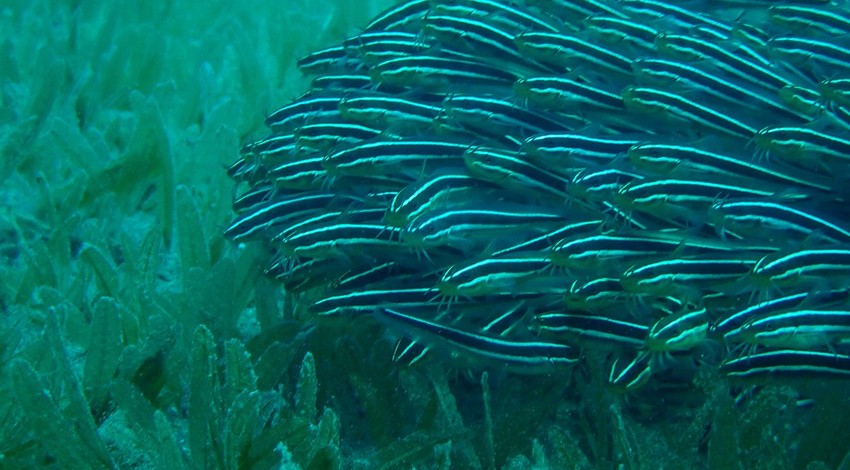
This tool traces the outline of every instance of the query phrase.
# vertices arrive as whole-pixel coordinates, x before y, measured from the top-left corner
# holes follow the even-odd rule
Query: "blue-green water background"
[[[223,173],[243,142],[263,135],[262,120],[267,112],[299,95],[308,83],[294,68],[295,59],[319,47],[334,44],[364,25],[387,2],[305,1],[190,2],[6,1],[0,5],[0,178],[0,306],[0,466],[7,468],[221,468],[468,468],[661,467],[767,468],[847,465],[849,413],[847,387],[806,383],[805,396],[818,398],[813,409],[800,410],[796,388],[770,386],[742,411],[734,405],[725,382],[710,375],[701,378],[694,396],[669,395],[632,404],[586,377],[552,376],[525,378],[438,363],[412,370],[395,368],[382,328],[372,324],[307,326],[277,286],[260,275],[250,248],[232,246],[220,237],[230,218],[231,183]]]

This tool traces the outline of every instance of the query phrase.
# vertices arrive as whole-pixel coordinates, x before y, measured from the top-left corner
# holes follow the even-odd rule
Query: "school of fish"
[[[270,252],[267,272],[306,303],[312,317],[362,317],[380,321],[399,338],[393,359],[407,365],[447,351],[457,358],[525,374],[574,367],[592,350],[605,357],[610,385],[630,392],[656,380],[690,380],[701,367],[714,367],[729,379],[749,381],[850,377],[850,5],[844,1],[491,0],[407,0],[383,12],[354,37],[298,60],[300,71],[313,77],[311,90],[268,115],[269,136],[246,145],[228,173],[237,182],[236,217],[224,234],[236,243],[259,242]]]

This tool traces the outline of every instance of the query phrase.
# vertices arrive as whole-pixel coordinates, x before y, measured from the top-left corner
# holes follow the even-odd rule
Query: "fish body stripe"
[[[840,10],[835,10],[797,5],[774,5],[768,9],[768,13],[775,22],[800,30],[817,29],[831,35],[844,35],[850,33],[850,17],[840,14]]]
[[[615,319],[607,316],[584,314],[550,313],[536,315],[535,321],[539,329],[546,332],[587,340],[599,341],[613,345],[637,349],[644,345],[644,340],[649,330],[647,326]]]
[[[745,57],[741,57],[713,42],[698,38],[681,35],[662,33],[655,39],[656,47],[663,53],[667,53],[675,57],[686,57],[689,61],[711,59],[715,66],[749,83],[763,87],[768,90],[776,90],[793,83],[784,77],[775,73],[768,67],[763,64],[755,63]]]
[[[728,359],[721,364],[721,371],[731,378],[744,380],[751,379],[812,378],[850,378],[850,356],[826,352],[793,350],[781,350],[758,352],[744,356]]]
[[[594,161],[600,161],[607,162],[628,151],[632,146],[637,145],[639,141],[628,137],[602,136],[598,137],[569,132],[556,132],[540,134],[528,138],[523,142],[522,147],[529,154],[542,157],[572,157]]]
[[[675,315],[659,320],[650,328],[646,341],[648,349],[658,351],[673,351],[690,349],[706,338],[709,328],[708,316],[705,307],[697,310]]]
[[[542,367],[557,365],[571,365],[578,361],[578,353],[576,349],[565,345],[535,341],[519,341],[490,336],[462,330],[408,315],[401,312],[385,308],[378,310],[379,314],[397,322],[433,335],[470,353],[489,359],[496,360],[501,363],[522,367]]]
[[[822,276],[837,275],[850,276],[850,250],[842,249],[812,249],[797,251],[789,254],[779,255],[767,255],[756,264],[753,270],[754,275],[768,279],[774,282],[792,281],[802,276]]]
[[[517,128],[523,130],[528,134],[537,134],[565,128],[566,124],[562,121],[550,118],[545,115],[520,106],[509,101],[491,98],[457,94],[448,96],[443,103],[446,111],[450,117],[470,120],[475,123],[486,127],[496,125]]]
[[[453,84],[486,85],[502,85],[516,81],[518,77],[516,74],[497,67],[480,62],[455,58],[446,58],[422,55],[395,58],[385,61],[372,68],[371,72],[374,78],[378,80],[401,86],[409,86],[418,85],[428,88],[442,88],[449,87]]]
[[[386,30],[391,31],[411,29],[415,29],[414,25],[425,17],[430,8],[430,4],[429,0],[406,0],[385,10],[377,16],[365,27],[365,31],[377,31]]]
[[[583,64],[592,64],[615,72],[626,73],[631,73],[631,59],[613,51],[577,37],[563,34],[540,32],[526,32],[516,36],[514,40],[522,52],[526,52],[542,62],[570,68]]]
[[[224,232],[225,236],[236,241],[247,238],[263,230],[276,225],[285,225],[304,216],[323,209],[336,197],[332,194],[322,193],[299,195],[280,200],[271,200],[259,207],[254,208],[236,219]]]
[[[739,337],[750,343],[773,347],[783,347],[805,349],[827,346],[831,343],[843,340],[850,339],[850,312],[842,310],[795,310],[761,316],[750,321],[745,324],[733,334],[726,335],[726,341],[733,341]]]
[[[789,206],[771,202],[761,201],[741,201],[737,202],[718,202],[711,209],[722,215],[725,222],[731,222],[737,224],[778,230],[787,233],[793,233],[800,237],[810,237],[816,234],[827,239],[833,243],[850,243],[850,231],[816,216]]]
[[[550,22],[534,14],[530,11],[515,7],[511,3],[492,0],[463,0],[459,2],[444,0],[432,0],[431,3],[435,11],[440,14],[447,13],[457,16],[470,16],[479,17],[499,24],[511,25],[514,30],[521,31],[530,29],[557,32],[558,28]]]
[[[694,122],[723,132],[742,137],[751,138],[757,133],[756,129],[730,116],[679,95],[658,89],[642,87],[628,87],[623,93],[623,100],[627,109],[645,113],[650,111],[667,113],[687,122]]]
[[[537,77],[522,78],[516,81],[514,88],[518,95],[528,99],[542,106],[557,109],[573,109],[577,107],[588,106],[595,108],[611,110],[621,110],[623,106],[623,100],[621,96],[568,78],[555,76]]]
[[[524,190],[536,190],[564,199],[568,196],[566,189],[570,183],[569,179],[538,165],[531,163],[517,154],[512,154],[499,150],[478,147],[471,149],[464,156],[464,163],[472,175],[500,185],[508,185],[509,189]]]
[[[609,44],[629,43],[640,49],[654,49],[655,40],[659,33],[659,31],[647,25],[643,22],[634,21],[630,19],[616,16],[591,16],[584,19],[584,24],[587,29]]]
[[[277,131],[290,129],[296,125],[327,116],[339,116],[339,104],[342,96],[325,96],[305,97],[280,108],[269,115],[266,119],[266,125],[273,130]]]

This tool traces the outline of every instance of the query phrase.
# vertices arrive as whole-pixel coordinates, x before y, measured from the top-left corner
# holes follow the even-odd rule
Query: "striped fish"
[[[532,374],[556,371],[560,367],[573,366],[578,360],[578,351],[574,348],[565,345],[535,341],[512,340],[456,328],[419,318],[393,309],[383,308],[376,311],[378,318],[406,334],[449,347],[462,352],[479,361],[494,363],[499,367],[505,367],[514,372]]]
[[[392,253],[405,252],[406,245],[401,242],[400,236],[401,230],[381,224],[359,223],[333,223],[328,225],[315,228],[292,234],[279,239],[279,247],[283,253],[293,256],[312,258],[364,256],[375,256],[381,253]]]
[[[459,92],[490,87],[498,88],[514,82],[519,78],[517,74],[483,62],[456,58],[447,58],[428,55],[416,55],[400,57],[385,61],[373,67],[370,72],[375,81],[408,88],[420,87],[430,91],[445,92]]]
[[[734,338],[739,328],[752,320],[803,307],[829,307],[847,301],[850,291],[845,289],[811,293],[807,292],[794,294],[768,300],[750,305],[740,310],[724,316],[712,325],[710,331],[712,336],[721,337],[728,342],[727,337]]]
[[[822,34],[826,36],[840,36],[850,34],[850,17],[839,10],[820,7],[816,8],[803,5],[773,5],[768,10],[770,19],[783,27],[796,32]]]
[[[612,268],[621,262],[630,262],[636,259],[672,256],[683,254],[697,254],[701,252],[724,251],[733,249],[733,247],[716,243],[701,242],[685,238],[679,239],[673,236],[664,235],[655,237],[634,235],[610,235],[606,234],[563,240],[553,245],[550,255],[553,264],[570,269],[603,271],[607,268]]]
[[[668,294],[672,292],[678,292],[685,294],[708,288],[714,288],[732,285],[750,273],[756,263],[756,261],[728,256],[724,258],[716,257],[701,259],[679,259],[663,260],[635,266],[625,270],[621,279],[626,290],[630,292],[639,293]]]
[[[547,293],[557,288],[558,281],[551,281],[552,266],[547,256],[539,254],[520,254],[491,258],[453,266],[448,269],[437,284],[438,289],[445,295],[451,297],[477,297],[495,294]]]
[[[438,140],[383,140],[364,143],[329,154],[323,160],[324,165],[332,175],[345,174],[349,175],[368,176],[372,174],[400,173],[408,170],[411,176],[422,171],[430,164],[433,170],[442,165],[453,164],[460,166],[462,162],[461,157],[470,146],[466,144],[449,142]]]
[[[516,95],[527,100],[531,105],[545,109],[581,114],[593,111],[619,111],[623,109],[623,98],[616,94],[569,78],[558,76],[539,76],[535,77],[519,78],[514,85],[514,91]]]
[[[415,32],[419,30],[419,26],[429,11],[430,7],[430,0],[405,0],[385,10],[372,19],[369,24],[365,27],[365,31],[406,31]]]
[[[681,95],[654,88],[630,86],[623,91],[623,100],[626,108],[631,112],[656,117],[665,121],[717,131],[736,137],[752,138],[756,134],[757,129],[727,114],[722,113],[710,107],[689,99]]]
[[[411,246],[422,247],[431,247],[449,245],[464,248],[478,243],[478,237],[497,234],[501,232],[525,228],[533,230],[542,230],[546,227],[561,223],[566,220],[565,215],[553,210],[535,211],[526,206],[503,206],[491,209],[466,205],[425,212],[409,223],[402,232],[402,239]]]
[[[643,325],[615,319],[608,316],[585,313],[571,313],[553,312],[537,314],[534,320],[536,329],[548,337],[554,339],[578,346],[593,347],[612,350],[629,349],[638,349],[643,347],[649,328]]]
[[[772,155],[776,155],[794,164],[813,171],[832,173],[850,164],[850,139],[804,127],[769,127],[759,131],[754,140],[757,145]],[[833,166],[838,163],[842,166]]]
[[[431,127],[434,121],[442,111],[441,106],[427,102],[417,101],[390,95],[355,95],[342,98],[338,103],[341,116],[347,120],[384,129],[392,128],[402,130],[407,128],[414,129],[427,129]]]
[[[474,147],[464,154],[464,163],[472,176],[492,183],[519,194],[531,194],[563,201],[569,198],[567,191],[570,181],[567,177],[549,169],[532,163],[519,152],[510,152],[494,148]]]
[[[773,348],[783,348],[807,350],[827,347],[850,340],[850,311],[842,310],[820,310],[802,309],[761,315],[749,321],[733,332],[726,334],[725,338],[727,342],[741,342]]]
[[[335,199],[335,195],[328,193],[318,192],[298,194],[287,198],[269,200],[255,206],[232,222],[224,231],[224,235],[234,241],[250,240],[266,233],[274,233],[275,227],[287,225],[307,215],[312,215],[324,209]]]
[[[623,155],[632,147],[640,142],[633,137],[615,135],[593,136],[576,132],[555,132],[538,134],[525,139],[522,145],[522,150],[532,156],[568,166],[581,167],[588,164],[599,164],[604,165],[610,163],[616,158]]]
[[[850,231],[805,211],[787,205],[766,201],[731,201],[714,203],[709,212],[709,217],[722,232],[729,230],[737,234],[762,240],[768,240],[782,243],[792,240],[802,243],[807,240],[817,240],[835,244],[850,243]]]
[[[758,352],[744,356],[727,359],[721,365],[720,370],[731,379],[743,381],[763,381],[797,379],[850,379],[850,356],[835,353],[784,349],[781,350]]]
[[[692,349],[704,342],[707,338],[709,327],[709,320],[707,311],[705,307],[666,317],[654,323],[647,334],[645,344],[648,350],[656,352],[683,351]]]
[[[457,204],[474,195],[488,192],[492,187],[485,182],[470,176],[462,172],[446,172],[409,185],[397,193],[388,207],[383,221],[394,227],[403,228],[417,217],[425,213],[453,203]]]
[[[751,85],[760,87],[767,91],[774,91],[786,86],[794,84],[791,80],[777,73],[770,67],[758,61],[753,61],[747,54],[737,54],[711,40],[675,34],[662,33],[658,35],[655,41],[656,48],[663,54],[674,59],[686,61],[699,61],[710,60],[713,66]]]
[[[577,67],[598,67],[610,74],[620,74],[631,75],[631,59],[609,49],[599,46],[592,42],[586,41],[575,36],[546,32],[538,32],[530,31],[517,35],[514,39],[520,52],[529,56],[540,62],[548,64],[566,70],[571,70]]]
[[[634,166],[640,169],[668,177],[684,178],[696,173],[705,174],[727,181],[738,178],[745,177],[756,181],[774,183],[780,185],[791,185],[802,186],[822,191],[830,191],[831,187],[813,178],[805,179],[790,171],[781,172],[771,167],[764,167],[745,160],[704,150],[694,147],[678,145],[652,144],[633,145],[628,151],[627,157]]]
[[[836,284],[836,288],[850,280],[850,249],[838,248],[807,249],[766,255],[753,267],[752,280],[756,285],[764,287],[786,287],[793,284],[800,286],[816,284],[825,285]]]

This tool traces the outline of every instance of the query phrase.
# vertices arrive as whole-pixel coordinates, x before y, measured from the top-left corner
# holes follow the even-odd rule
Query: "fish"
[[[813,177],[805,180],[799,172],[781,171],[774,168],[765,167],[749,161],[689,146],[661,144],[641,144],[630,147],[626,156],[635,167],[658,175],[674,178],[682,178],[699,173],[708,178],[726,181],[749,179],[754,183],[783,185],[785,187],[792,185],[827,192],[831,191],[831,186]]]
[[[645,344],[647,350],[655,352],[688,351],[707,340],[709,328],[709,319],[707,309],[703,307],[662,318],[653,324],[646,335]]]
[[[699,25],[706,25],[723,32],[729,33],[732,29],[730,25],[706,15],[667,2],[654,0],[622,0],[622,4],[624,9],[629,12],[641,16],[646,16],[654,18],[673,18],[674,20],[682,23],[681,29],[690,29]]]
[[[825,98],[840,106],[845,107],[850,106],[850,79],[829,79],[819,82],[817,88],[819,93]]]
[[[678,256],[687,253],[694,254],[702,252],[725,251],[733,249],[727,245],[693,242],[687,238],[679,239],[668,236],[635,236],[607,234],[561,240],[552,246],[550,254],[552,264],[572,270],[592,270],[597,272],[606,270],[611,264],[643,259],[649,259],[668,256]]]
[[[429,11],[430,7],[429,0],[406,0],[388,8],[376,16],[365,26],[364,31],[417,31],[420,24]]]
[[[583,22],[589,34],[608,46],[618,46],[642,52],[647,52],[655,49],[655,40],[659,33],[658,30],[642,21],[636,21],[625,15],[600,15],[586,16]]]
[[[278,240],[279,247],[283,253],[293,256],[309,258],[343,256],[360,256],[368,254],[372,248],[384,250],[405,251],[406,245],[401,242],[400,230],[388,227],[382,224],[366,223],[333,223],[328,225],[293,233]]]
[[[850,33],[850,16],[845,15],[839,10],[824,8],[819,8],[803,5],[773,5],[768,10],[768,14],[771,20],[780,26],[799,33],[817,33],[826,36],[840,36]]]
[[[529,30],[542,30],[554,32],[559,32],[558,25],[550,19],[532,10],[526,9],[520,5],[509,2],[502,2],[494,0],[464,0],[460,1],[450,0],[431,0],[433,11],[442,14],[449,14],[460,17],[467,16],[484,19],[489,23],[505,28],[514,35]]]
[[[616,359],[612,365],[608,378],[608,383],[614,388],[619,390],[624,393],[628,392],[632,392],[642,387],[648,383],[652,375],[651,362],[652,355],[645,352],[639,352],[630,360],[625,356],[621,356]]]
[[[309,308],[311,313],[322,316],[332,316],[369,315],[379,308],[387,307],[413,309],[425,309],[432,310],[440,307],[439,298],[431,287],[386,287],[379,289],[366,289],[337,293],[328,296],[313,303]]]
[[[520,294],[529,291],[536,293],[545,292],[553,289],[538,281],[545,278],[549,278],[548,274],[552,266],[547,256],[536,254],[514,254],[495,258],[488,258],[470,263],[455,265],[448,269],[437,284],[437,288],[445,295],[451,297],[477,297],[495,294]]]
[[[625,303],[630,296],[624,289],[622,283],[619,278],[613,277],[602,277],[584,282],[577,280],[571,284],[568,291],[564,293],[563,300],[565,305],[568,310],[591,311],[603,310],[607,308],[612,308],[618,305]]]
[[[341,45],[326,48],[312,53],[302,58],[297,61],[297,66],[302,73],[309,74],[329,73],[347,69],[362,70],[366,68],[362,63],[359,57],[350,55],[345,47]]]
[[[818,240],[833,244],[843,244],[850,243],[850,230],[840,227],[809,212],[783,204],[767,201],[733,201],[716,203],[709,209],[709,217],[722,232],[728,230],[749,237],[781,243],[788,240],[797,240],[802,244],[807,240]]]
[[[293,130],[302,125],[314,122],[319,122],[325,119],[336,119],[340,117],[338,105],[343,96],[329,93],[308,94],[289,104],[281,107],[271,113],[265,120],[266,125],[273,131],[277,132]]]
[[[765,288],[773,288],[786,287],[792,284],[804,285],[825,285],[834,284],[841,285],[850,279],[850,249],[839,247],[787,251],[766,255],[759,260],[753,267],[751,278],[754,283]]]
[[[633,138],[614,135],[591,136],[583,133],[573,132],[553,132],[551,133],[542,133],[526,138],[522,144],[522,150],[531,156],[581,168],[582,166],[595,164],[606,165],[624,154],[631,148],[641,142]]]
[[[464,163],[470,174],[477,178],[500,186],[510,191],[525,191],[530,194],[536,194],[542,197],[551,197],[562,200],[568,197],[567,189],[570,183],[569,178],[565,175],[538,165],[524,157],[521,153],[486,147],[473,147],[464,154]]]
[[[744,343],[772,348],[782,348],[804,350],[812,350],[826,347],[850,340],[850,312],[843,310],[824,310],[803,309],[775,313],[763,314],[749,321],[734,331],[725,335],[726,341]]]
[[[526,99],[531,105],[544,109],[582,114],[594,111],[621,111],[623,107],[623,98],[619,95],[600,88],[582,83],[576,80],[560,76],[534,76],[516,80],[513,87],[515,93],[522,98]]]
[[[500,366],[522,373],[530,374],[556,371],[560,368],[573,366],[578,360],[579,355],[577,349],[566,345],[536,341],[524,341],[507,339],[451,327],[409,315],[397,310],[383,308],[376,311],[378,317],[390,322],[402,325],[402,329],[415,336],[432,337],[439,343],[455,348],[480,359],[495,362]]]
[[[272,108],[256,137],[248,137],[225,172],[233,180],[233,216],[222,232],[233,244],[260,244],[258,268],[289,292],[307,324],[346,318],[354,328],[374,322],[391,331],[394,344],[375,343],[400,366],[421,367],[426,357],[447,351],[464,366],[524,373],[581,369],[574,381],[604,370],[599,379],[635,400],[663,399],[675,413],[672,386],[705,398],[695,377],[790,383],[800,377],[850,377],[850,353],[845,328],[850,270],[850,217],[846,182],[850,160],[850,57],[850,17],[841,5],[815,0],[805,2],[620,0],[404,0],[378,14],[362,28],[295,61],[310,88],[289,102]]]
[[[536,230],[564,222],[566,218],[565,214],[550,210],[542,211],[535,211],[519,206],[506,206],[490,209],[469,205],[435,210],[423,213],[410,222],[401,232],[402,239],[411,246],[428,247],[457,244],[463,247],[473,242],[476,237],[524,227],[532,227]]]
[[[622,93],[622,98],[626,109],[633,113],[659,117],[666,123],[676,123],[681,125],[694,126],[707,130],[717,131],[735,137],[751,138],[759,131],[750,125],[710,107],[692,100],[680,94],[672,93],[661,89],[648,87],[628,86]]]
[[[735,78],[748,83],[761,91],[771,92],[787,86],[794,86],[793,81],[760,61],[753,61],[746,55],[737,54],[714,41],[678,34],[660,33],[655,40],[656,47],[661,54],[675,60],[695,62],[710,59],[713,66]]]
[[[350,51],[353,50],[366,63],[373,66],[385,61],[410,55],[427,53],[434,45],[418,34],[399,31],[377,31],[367,31],[348,39],[343,42],[343,47]]]
[[[537,112],[509,100],[503,100],[490,97],[483,97],[459,94],[452,94],[443,101],[443,106],[445,114],[449,119],[468,127],[481,134],[499,136],[509,135],[518,140],[522,140],[525,136],[560,130],[567,130],[571,128],[570,124],[561,120],[553,119],[542,113]]]
[[[768,41],[768,46],[773,53],[800,69],[804,68],[806,74],[815,82],[827,79],[834,78],[836,74],[845,74],[850,72],[850,49],[834,42],[830,42],[814,39],[798,37],[782,36],[775,37]]]
[[[442,42],[463,52],[469,53],[490,55],[496,63],[504,63],[507,68],[520,73],[545,71],[546,68],[531,61],[518,50],[514,42],[514,35],[503,30],[497,26],[466,16],[443,15],[440,11],[441,6],[437,6],[425,19],[425,25],[423,30],[427,35],[436,37]]]
[[[338,101],[339,114],[345,119],[370,126],[377,126],[383,129],[395,128],[402,129],[430,129],[442,110],[440,104],[413,100],[399,96],[389,95],[366,94],[364,95],[356,94],[352,96],[347,96]]]
[[[683,295],[694,291],[698,292],[709,287],[730,286],[751,273],[757,261],[726,255],[724,257],[682,258],[668,259],[635,265],[625,270],[621,278],[625,289],[630,292],[655,294],[676,293]]]
[[[380,140],[367,142],[327,154],[323,159],[323,165],[332,175],[345,174],[350,175],[365,176],[376,173],[403,172],[410,169],[411,175],[415,172],[421,172],[423,166],[430,164],[436,168],[440,165],[453,164],[460,165],[462,156],[470,146],[462,143],[455,143],[438,140],[408,140]]]
[[[276,226],[284,226],[306,215],[313,215],[329,205],[334,200],[335,195],[324,192],[297,194],[288,198],[274,199],[267,200],[253,207],[242,214],[225,229],[224,235],[234,241],[242,241],[261,236],[262,232],[273,232]]]
[[[535,328],[548,337],[576,345],[616,350],[636,350],[645,347],[645,339],[649,330],[647,326],[636,323],[616,319],[606,315],[596,315],[588,313],[577,313],[547,312],[538,314],[534,318]]]
[[[787,349],[758,352],[744,356],[729,358],[720,365],[720,371],[732,380],[753,382],[776,381],[786,382],[792,379],[845,379],[850,378],[850,356],[843,354],[814,351]]]
[[[454,203],[459,204],[463,202],[465,197],[471,197],[470,193],[485,192],[493,188],[487,182],[472,177],[464,172],[456,172],[452,171],[438,174],[410,184],[396,193],[385,214],[383,220],[391,226],[402,228],[406,227],[415,219],[426,212]]]
[[[384,61],[370,69],[373,79],[379,82],[407,88],[421,87],[429,91],[440,92],[455,91],[453,92],[491,87],[495,88],[515,82],[520,76],[516,73],[476,60],[442,57],[424,54],[399,57]]]
[[[819,172],[835,173],[837,168],[833,169],[832,163],[843,165],[850,163],[850,140],[828,133],[804,127],[768,127],[760,130],[754,139],[756,145],[775,155],[803,168]]]
[[[565,71],[581,68],[585,70],[597,68],[601,69],[599,73],[631,75],[631,59],[614,51],[575,36],[548,32],[540,32],[531,31],[516,35],[514,39],[519,51],[541,62]]]
[[[735,185],[692,180],[666,179],[648,181],[636,180],[623,185],[614,196],[614,202],[625,210],[637,210],[673,221],[684,220],[692,223],[701,221],[716,201],[729,198],[744,199],[772,198],[794,200],[805,199],[807,194],[775,190],[775,191],[756,189],[756,186]]]
[[[730,313],[719,319],[710,326],[710,336],[717,338],[721,338],[728,343],[734,342],[740,328],[751,321],[760,318],[766,317],[805,306],[810,308],[815,307],[829,307],[846,301],[850,295],[850,290],[841,289],[811,293],[807,292],[798,293],[770,299],[750,305],[738,311]]]
[[[604,231],[604,222],[599,219],[594,220],[585,220],[564,225],[560,228],[545,233],[541,235],[511,246],[504,248],[492,253],[491,257],[498,257],[504,255],[513,254],[519,252],[533,252],[544,253],[548,251],[556,240],[562,240],[580,234],[586,234]]]

